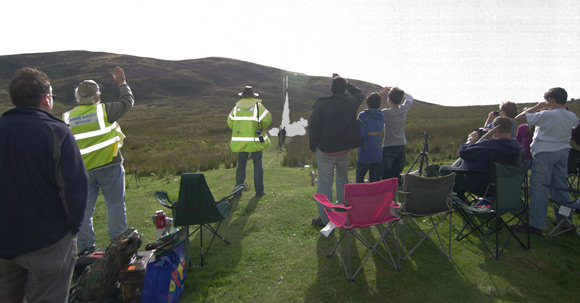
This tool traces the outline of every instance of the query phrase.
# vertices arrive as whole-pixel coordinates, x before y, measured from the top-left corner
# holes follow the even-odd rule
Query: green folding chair
[[[455,174],[453,173],[442,177],[424,177],[417,175],[408,174],[404,175],[403,191],[397,192],[403,196],[403,200],[399,214],[403,222],[401,239],[403,251],[409,239],[407,235],[407,230],[411,231],[421,239],[415,245],[401,260],[405,260],[413,254],[419,246],[427,240],[435,245],[442,254],[447,257],[451,257],[451,247],[452,215],[453,207],[451,198],[455,195],[453,189]],[[447,231],[449,244],[445,245],[442,239],[439,227],[446,219],[448,224]],[[429,228],[417,222],[416,219],[429,218]]]
[[[473,205],[458,199],[453,199],[466,223],[455,239],[459,241],[472,234],[477,236],[491,256],[497,260],[506,248],[511,238],[515,238],[524,249],[530,249],[529,229],[525,234],[526,240],[522,241],[511,228],[520,223],[528,223],[529,216],[528,205],[528,197],[527,174],[530,165],[528,161],[517,166],[495,163],[493,172],[495,182],[489,185],[485,195],[479,200],[481,203]],[[508,232],[505,236],[500,250],[500,234],[504,230]],[[488,243],[491,235],[493,243]]]
[[[208,254],[216,236],[227,244],[232,242],[223,238],[218,232],[222,221],[229,217],[232,205],[235,195],[243,189],[243,185],[238,186],[227,196],[218,201],[215,200],[202,173],[187,173],[181,175],[181,180],[178,201],[174,202],[170,201],[166,191],[156,191],[155,196],[159,203],[172,210],[173,218],[173,224],[178,227],[186,227],[189,238],[199,230],[200,241],[201,265],[203,268],[205,256]],[[203,237],[204,229],[212,234],[211,240],[205,251]],[[189,226],[196,226],[191,232]]]

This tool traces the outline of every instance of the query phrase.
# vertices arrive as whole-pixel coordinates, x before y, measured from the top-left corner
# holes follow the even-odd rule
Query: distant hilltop
[[[84,79],[92,79],[104,85],[103,100],[118,98],[118,89],[108,89],[115,86],[109,72],[117,65],[122,66],[127,74],[128,81],[135,95],[137,105],[164,106],[177,106],[188,107],[195,104],[205,103],[216,109],[229,110],[238,98],[237,94],[246,85],[252,85],[264,101],[268,109],[275,114],[281,114],[283,107],[283,96],[282,79],[288,76],[288,90],[291,97],[291,110],[295,113],[303,113],[311,111],[312,106],[316,99],[329,94],[330,77],[311,76],[238,60],[216,57],[191,60],[173,61],[99,52],[77,51],[64,51],[60,52],[0,56],[0,79],[4,84],[0,89],[0,97],[7,102],[8,98],[6,87],[15,70],[25,66],[35,67],[47,73],[50,78],[57,98],[55,102],[67,107],[74,105],[73,87]],[[359,87],[365,94],[380,90],[382,86],[349,78],[351,82]],[[425,106],[439,106],[434,104],[417,100],[414,105]]]

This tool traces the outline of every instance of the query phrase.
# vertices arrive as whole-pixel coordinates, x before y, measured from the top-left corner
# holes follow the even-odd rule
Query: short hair
[[[554,87],[556,88],[551,88],[549,91],[544,94],[544,99],[547,100],[550,98],[554,98],[556,102],[563,105],[566,104],[568,96],[566,90],[563,90],[565,89],[558,87]]]
[[[331,90],[332,94],[344,94],[344,93],[346,89],[346,79],[339,76],[332,78],[331,86]]]
[[[505,112],[506,116],[513,119],[517,116],[518,112],[518,108],[516,103],[509,101],[504,101],[506,102],[502,102],[500,106],[500,110],[502,110]]]
[[[400,104],[402,101],[405,95],[405,92],[397,87],[393,87],[388,94],[389,98],[393,104]]]
[[[43,95],[50,94],[50,80],[47,75],[43,72],[34,68],[26,67],[17,70],[14,75],[9,84],[9,92],[12,103],[18,107],[37,107],[40,105]]]
[[[375,109],[380,107],[381,102],[381,98],[379,94],[375,92],[372,93],[368,95],[366,102],[369,108]]]
[[[511,134],[512,130],[513,123],[511,118],[500,116],[499,116],[494,119],[492,126],[493,129],[497,126],[499,126],[496,130],[497,132],[507,134]]]

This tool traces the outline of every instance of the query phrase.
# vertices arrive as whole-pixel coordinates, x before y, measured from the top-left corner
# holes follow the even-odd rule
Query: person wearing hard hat
[[[254,185],[256,196],[260,197],[265,195],[263,179],[262,151],[271,146],[270,140],[265,131],[271,123],[272,119],[271,114],[262,104],[262,100],[257,98],[259,94],[254,92],[252,86],[246,86],[242,92],[238,94],[241,98],[236,104],[230,113],[227,120],[228,127],[233,130],[230,145],[231,150],[238,153],[238,162],[236,172],[236,186],[245,183],[247,161],[251,154],[254,166]]]

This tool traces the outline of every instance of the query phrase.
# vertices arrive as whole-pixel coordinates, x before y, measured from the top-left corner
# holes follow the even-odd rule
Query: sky
[[[571,98],[580,98],[580,0],[431,0],[403,1],[381,0],[198,0],[142,1],[128,0],[68,1],[33,1],[10,1],[3,4],[3,14],[0,18],[0,34],[3,39],[0,55],[76,50],[107,52],[169,60],[186,60],[217,56],[241,60],[314,76],[330,76],[335,72],[349,79],[361,80],[384,86],[398,86],[418,99],[438,104],[452,106],[498,104],[503,101],[526,102],[540,102],[545,91],[552,87],[564,87]]]

